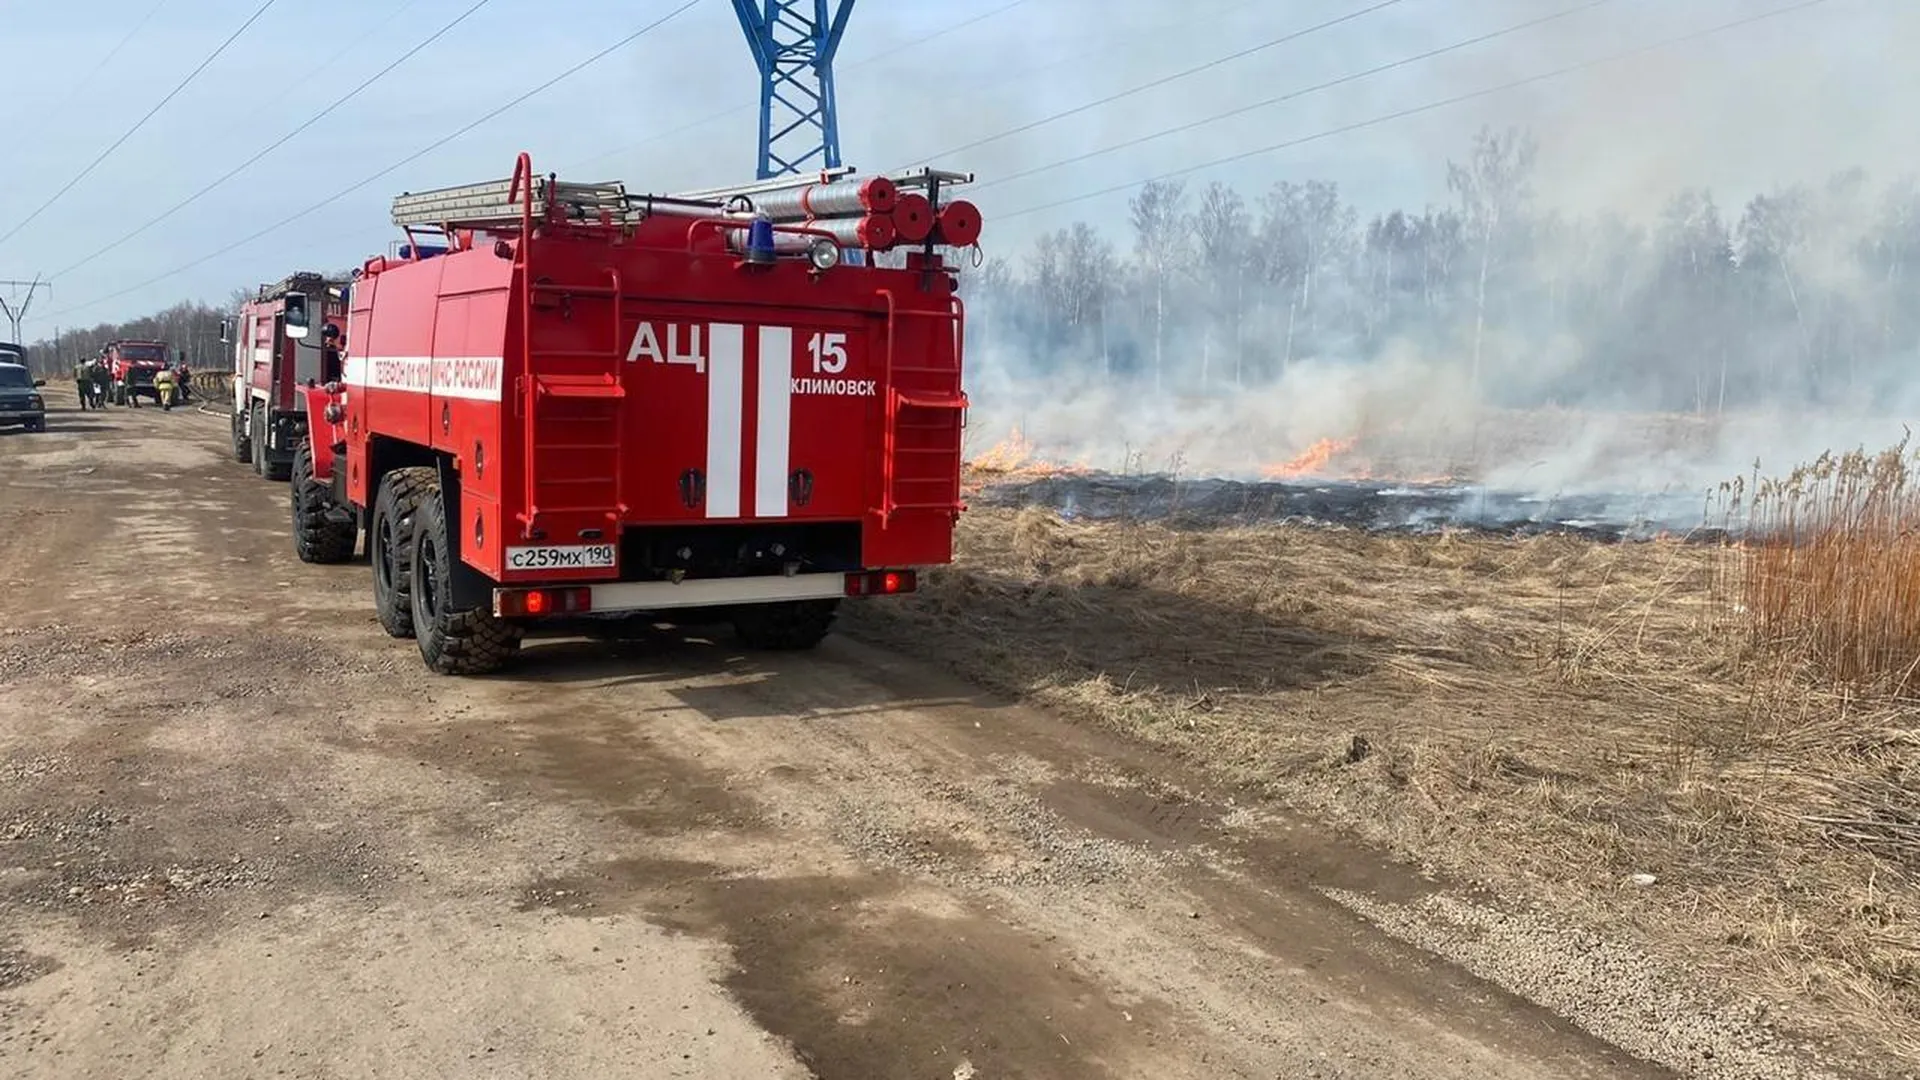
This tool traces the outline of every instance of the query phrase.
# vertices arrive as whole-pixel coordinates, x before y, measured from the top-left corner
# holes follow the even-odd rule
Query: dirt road
[[[1585,1034],[1579,1026],[1386,933],[1328,891],[1404,906],[1436,886],[1309,826],[1252,811],[1165,761],[1047,715],[998,702],[915,663],[841,637],[807,657],[747,655],[729,640],[670,636],[629,644],[537,640],[511,675],[480,680],[437,679],[374,622],[365,564],[322,569],[296,562],[287,537],[286,491],[226,459],[224,421],[191,411],[57,412],[46,435],[0,435],[0,1075],[15,1077],[1064,1077],[1644,1077],[1674,1075]]]

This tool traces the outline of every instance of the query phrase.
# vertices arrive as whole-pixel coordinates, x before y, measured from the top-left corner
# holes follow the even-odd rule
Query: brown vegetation
[[[1672,543],[1600,546],[1558,536],[1524,540],[1370,535],[1286,526],[1187,533],[1151,525],[1069,522],[1042,510],[970,512],[963,520],[959,563],[926,576],[920,596],[859,611],[853,630],[927,653],[990,683],[1113,726],[1195,760],[1265,796],[1335,821],[1424,863],[1619,929],[1705,973],[1767,997],[1793,1025],[1854,1036],[1860,1045],[1920,1064],[1920,820],[1910,786],[1920,774],[1920,720],[1900,701],[1820,688],[1779,658],[1782,641],[1839,641],[1810,634],[1806,593],[1781,583],[1906,568],[1883,589],[1825,592],[1835,616],[1891,611],[1916,565],[1851,544],[1741,551]],[[1740,582],[1756,582],[1742,610]],[[1866,654],[1893,655],[1877,638]]]
[[[1755,541],[1746,548],[1741,577],[1742,594],[1757,638],[1769,651],[1818,680],[1885,694],[1911,696],[1920,677],[1920,489],[1914,484],[1905,442],[1877,454],[1826,455],[1783,478],[1758,484],[1744,513]]]

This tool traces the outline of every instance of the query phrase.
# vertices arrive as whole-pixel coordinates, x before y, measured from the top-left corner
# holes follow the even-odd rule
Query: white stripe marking
[[[743,455],[744,367],[744,328],[738,324],[715,323],[709,325],[708,357],[707,474],[706,516],[710,518],[732,518],[740,516],[740,503]]]
[[[787,480],[790,442],[792,355],[792,328],[783,326],[763,326],[759,328],[756,433],[755,513],[760,517],[785,517],[790,509]]]

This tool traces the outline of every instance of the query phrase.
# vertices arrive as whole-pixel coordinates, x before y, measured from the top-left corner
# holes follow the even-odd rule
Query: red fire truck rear
[[[272,480],[287,480],[297,445],[306,438],[307,418],[304,399],[296,392],[299,386],[337,381],[340,373],[328,367],[338,363],[338,351],[329,348],[324,334],[296,337],[287,334],[288,306],[294,307],[293,320],[308,327],[317,313],[322,327],[330,324],[345,330],[345,281],[329,281],[319,273],[298,272],[273,285],[264,285],[229,319],[221,320],[221,342],[232,346],[233,378],[230,421],[232,450],[236,461],[250,463],[257,474]]]
[[[159,403],[159,394],[154,385],[154,375],[172,364],[171,350],[166,342],[157,340],[114,340],[104,347],[101,355],[107,366],[113,383],[113,400],[117,405],[130,405],[143,396]]]
[[[311,436],[296,448],[291,487],[294,548],[309,563],[348,562],[364,532],[378,620],[391,636],[412,637],[430,670],[457,675],[499,669],[542,621],[616,617],[684,623],[729,622],[749,647],[810,648],[825,637],[842,599],[913,592],[918,567],[949,562],[961,500],[963,306],[943,249],[972,247],[980,231],[977,210],[945,193],[972,175],[928,169],[855,179],[848,169],[676,196],[633,195],[619,183],[576,183],[535,175],[524,153],[509,179],[400,196],[392,216],[410,238],[404,255],[369,258],[349,288],[344,381],[304,390]],[[905,239],[916,246],[885,261],[873,257]],[[439,238],[438,254],[422,249],[421,233]],[[308,335],[289,310],[288,334]]]

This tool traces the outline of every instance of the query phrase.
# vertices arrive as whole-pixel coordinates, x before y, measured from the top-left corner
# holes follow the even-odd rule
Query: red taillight
[[[498,589],[494,595],[494,614],[500,617],[535,617],[559,614],[585,613],[591,610],[591,589],[586,587],[566,587],[543,589]]]
[[[910,570],[896,571],[873,571],[850,573],[846,575],[846,596],[894,595],[913,592],[917,584],[915,571]]]

